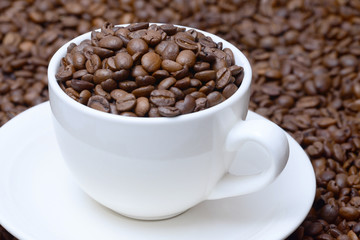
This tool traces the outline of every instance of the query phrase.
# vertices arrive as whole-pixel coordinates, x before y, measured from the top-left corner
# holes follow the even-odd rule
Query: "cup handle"
[[[257,191],[268,185],[279,176],[282,171],[285,167],[289,156],[289,144],[286,136],[283,130],[275,124],[267,120],[248,120],[238,122],[231,130],[228,135],[225,142],[225,150],[230,151],[235,151],[241,148],[244,143],[250,141],[255,142],[264,148],[270,161],[270,166],[261,172],[253,175],[234,175],[228,172],[221,178],[207,198],[209,200],[218,199],[243,195]]]

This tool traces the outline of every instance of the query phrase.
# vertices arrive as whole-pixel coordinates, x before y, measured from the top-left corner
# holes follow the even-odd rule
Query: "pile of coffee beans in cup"
[[[47,80],[47,65],[53,53],[70,40],[79,35],[102,27],[106,21],[118,24],[142,22],[170,23],[197,28],[214,34],[232,43],[248,56],[251,62],[253,73],[253,82],[250,109],[270,119],[283,128],[296,139],[309,156],[315,171],[317,183],[316,196],[311,210],[305,220],[287,240],[359,240],[360,230],[360,162],[359,158],[360,150],[360,73],[360,5],[358,0],[248,0],[244,1],[212,0],[148,0],[82,0],[76,1],[0,0],[0,126],[21,112],[48,99]],[[16,239],[0,227],[0,239]],[[289,190],[296,190],[294,186],[289,186]]]
[[[211,38],[193,29],[188,30],[169,24],[160,25],[144,22],[131,24],[125,27],[115,26],[110,23],[105,23],[99,31],[93,31],[90,39],[84,40],[78,45],[71,43],[67,50],[67,54],[62,58],[60,66],[55,77],[66,94],[78,102],[96,110],[124,116],[143,117],[173,117],[203,110],[216,105],[233,95],[241,84],[244,74],[243,67],[235,65],[234,53],[228,48],[223,48],[221,42],[215,43]]]

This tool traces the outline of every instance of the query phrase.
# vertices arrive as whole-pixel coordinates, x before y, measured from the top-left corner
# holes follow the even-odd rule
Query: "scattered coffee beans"
[[[186,30],[170,24],[160,25],[145,23],[137,23],[124,27],[118,27],[106,22],[99,32],[93,31],[91,35],[91,41],[86,40],[77,45],[71,44],[68,49],[67,54],[63,57],[55,77],[64,91],[73,99],[87,106],[101,111],[125,116],[152,117],[174,117],[180,115],[202,110],[217,105],[233,95],[240,85],[244,74],[242,66],[236,66],[233,53],[229,48],[222,49],[222,43],[216,43],[210,38],[194,30]]]

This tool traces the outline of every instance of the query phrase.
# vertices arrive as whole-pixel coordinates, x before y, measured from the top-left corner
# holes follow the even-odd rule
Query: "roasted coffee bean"
[[[99,56],[94,54],[92,54],[88,60],[86,62],[86,69],[88,73],[92,74],[96,72],[101,66],[101,60]]]
[[[211,69],[210,68],[210,63],[206,62],[196,62],[193,68],[195,72],[199,72],[203,71]]]
[[[119,88],[128,92],[132,92],[134,90],[138,87],[135,81],[121,81],[123,82],[119,82],[118,87],[119,85]]]
[[[197,98],[195,101],[196,105],[194,111],[195,112],[200,111],[205,109],[207,105],[207,100],[208,102],[207,98]]]
[[[227,85],[230,83],[231,78],[231,72],[226,68],[220,68],[216,73],[216,88],[218,89],[222,89]]]
[[[85,57],[82,53],[78,52],[75,52],[72,56],[72,61],[75,68],[76,69],[84,69],[85,67],[86,58]]]
[[[238,89],[238,87],[234,84],[229,84],[223,89],[222,94],[225,98],[228,98],[232,96]]]
[[[211,107],[216,105],[224,101],[225,99],[225,97],[219,92],[215,91],[210,93],[207,95],[207,107]]]
[[[147,71],[140,65],[136,65],[132,70],[131,76],[135,78],[139,76],[144,76],[149,75]]]
[[[71,80],[71,84],[70,84],[72,88],[78,92],[80,92],[84,90],[90,90],[94,88],[94,84],[83,80]]]
[[[106,36],[100,40],[98,44],[100,47],[109,49],[114,50],[118,50],[122,48],[123,44],[122,40],[119,37],[115,36]]]
[[[150,106],[149,99],[145,97],[140,97],[136,99],[136,106],[134,111],[137,116],[142,117],[146,115],[149,111],[150,110]]]
[[[137,86],[140,87],[144,86],[153,85],[155,84],[156,80],[154,77],[148,75],[146,76],[140,76],[136,77],[135,81]]]
[[[149,114],[149,117],[161,117],[160,113],[159,112],[158,108],[154,107],[151,107],[148,114]]]
[[[121,53],[117,53],[114,59],[115,63],[117,69],[124,69],[128,70],[129,69],[133,66],[133,60],[130,54],[129,54],[125,52],[119,52]]]
[[[104,81],[108,79],[112,79],[113,77],[113,72],[109,69],[98,69],[94,74],[94,79],[93,79],[95,84],[99,84]]]
[[[149,86],[140,87],[133,90],[132,93],[133,94],[138,98],[139,97],[150,97],[150,95],[155,88],[154,86],[148,85]]]
[[[127,94],[129,93],[122,95],[117,98],[116,101],[116,109],[120,112],[126,112],[132,110],[135,106],[137,101],[135,96],[132,94]]]
[[[116,100],[127,94],[127,92],[123,90],[119,89],[113,89],[115,90],[111,91],[110,95],[112,98]]]
[[[150,52],[143,55],[143,57],[141,59],[141,63],[143,67],[147,72],[152,73],[160,69],[160,67],[162,63],[161,57],[157,54],[154,52]],[[166,68],[165,70],[167,70]]]
[[[158,112],[161,116],[166,117],[174,117],[180,115],[181,113],[179,109],[175,107],[167,106],[162,106],[158,108]]]
[[[129,41],[126,48],[129,54],[133,55],[138,52],[142,54],[144,54],[148,51],[148,47],[147,43],[143,40],[141,39],[137,39],[137,38]]]
[[[176,58],[176,62],[177,62],[183,65],[187,65],[189,67],[193,67],[195,64],[196,60],[196,56],[193,51],[189,50],[184,50],[180,52]]]
[[[174,87],[175,87],[179,89],[184,90],[190,87],[190,79],[189,77],[185,77],[185,78],[179,80],[178,79],[174,85]]]
[[[174,93],[168,90],[160,89],[159,90],[155,90],[151,92],[150,97],[150,101],[157,106],[173,106],[175,103],[176,102],[175,95]]]
[[[95,86],[94,91],[95,94],[98,95],[102,96],[109,101],[111,100],[111,98],[110,94],[103,89],[101,85],[102,84],[99,84]]]
[[[152,75],[155,79],[159,80],[164,79],[170,76],[169,72],[165,70],[159,70],[155,71]]]
[[[177,82],[175,78],[171,77],[170,77],[163,79],[158,85],[158,89],[166,89],[166,90],[173,86],[176,82]]]
[[[104,112],[109,112],[110,110],[110,105],[107,99],[102,96],[98,95],[96,95],[91,97],[90,97],[88,101],[87,106],[88,106],[94,109]]]
[[[116,81],[110,78],[111,79],[108,79],[104,81],[103,81],[100,83],[102,88],[106,91],[109,92],[110,92],[116,88],[117,88],[117,84]]]
[[[73,74],[75,71],[75,69],[73,65],[66,65],[68,66],[63,67],[65,66],[60,67],[58,71],[55,76],[57,80],[61,81],[65,81],[71,79]]]
[[[87,105],[88,101],[90,98],[92,96],[90,91],[88,90],[84,90],[80,92],[79,97],[79,102],[85,105]]]
[[[184,67],[182,65],[176,62],[171,60],[166,59],[162,61],[161,65],[162,69],[163,69],[169,72],[175,72],[180,70]]]
[[[216,80],[216,72],[213,70],[206,70],[198,72],[193,76],[197,79],[203,82],[207,82],[211,80]]]
[[[193,109],[194,111],[196,105],[195,100],[195,98],[190,95],[186,95],[184,99],[185,100],[181,100],[177,102],[176,101],[175,107],[180,110],[181,114],[187,114],[193,112]]]
[[[171,41],[162,41],[156,46],[155,51],[157,53],[161,56],[163,60],[171,60],[175,61],[179,53],[179,46],[175,43]]]

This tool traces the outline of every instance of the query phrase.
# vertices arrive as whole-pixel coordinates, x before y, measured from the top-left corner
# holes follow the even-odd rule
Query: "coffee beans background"
[[[216,34],[233,43],[248,55],[254,69],[254,80],[250,108],[280,125],[298,141],[310,157],[316,173],[317,185],[316,197],[312,208],[304,222],[288,239],[321,240],[352,240],[359,239],[360,229],[360,153],[360,72],[360,2],[356,0],[248,0],[219,1],[211,0],[173,0],[133,1],[129,0],[99,1],[80,0],[75,3],[63,0],[38,1],[34,0],[14,1],[0,0],[0,126],[26,109],[48,99],[46,70],[49,59],[60,46],[77,35],[102,26],[105,21],[116,23],[125,23],[146,21],[155,22],[167,22],[195,27]],[[1,227],[0,239],[14,239]],[[92,65],[98,60],[93,59]]]

